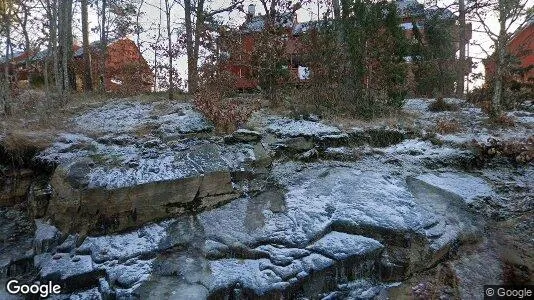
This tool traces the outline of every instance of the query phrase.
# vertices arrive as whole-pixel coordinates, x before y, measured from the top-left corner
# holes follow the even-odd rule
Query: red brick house
[[[253,77],[253,73],[251,64],[253,51],[255,46],[255,42],[258,37],[265,29],[265,16],[258,15],[254,15],[254,5],[250,5],[246,20],[241,26],[238,31],[238,44],[239,50],[229,54],[225,68],[236,76],[235,88],[242,90],[253,89],[257,87],[258,83]],[[295,59],[298,51],[298,35],[296,31],[303,26],[298,23],[296,14],[292,13],[288,13],[277,18],[276,23],[280,30],[280,39],[285,45],[285,55],[288,58],[287,65],[291,75],[292,81],[298,81],[298,73],[299,67]]]
[[[126,37],[109,42],[105,59],[105,81],[106,91],[125,94],[133,94],[152,91],[153,87],[153,74],[151,68],[141,54],[140,50],[134,42]],[[47,50],[42,51],[24,52],[15,53],[9,60],[9,71],[16,85],[20,87],[26,85],[31,76],[33,79],[43,76],[44,61],[49,55]],[[76,79],[77,90],[82,92],[83,88],[84,61],[83,63],[83,48],[78,45],[73,45],[74,59],[73,66]],[[98,88],[101,79],[99,77],[102,59],[100,43],[96,41],[90,45],[92,61],[93,87]],[[4,59],[0,59],[0,65],[3,68]]]
[[[238,43],[241,49],[238,53],[230,53],[225,65],[227,69],[236,76],[236,89],[243,90],[256,88],[258,84],[252,75],[251,62],[251,54],[254,48],[255,38],[265,29],[265,16],[259,15],[255,15],[255,6],[250,4],[246,20],[239,29],[239,39]],[[306,80],[310,74],[308,68],[302,66],[299,58],[305,50],[299,38],[305,33],[317,30],[318,22],[311,21],[299,23],[295,13],[288,13],[277,18],[277,25],[281,30],[282,34],[281,38],[285,44],[285,54],[287,57],[287,66],[290,72],[290,82],[297,84]],[[396,2],[401,21],[399,25],[404,31],[408,39],[414,37],[414,23],[420,32],[424,34],[424,27],[421,21],[434,14],[438,14],[442,18],[446,18],[452,20],[456,19],[454,14],[447,9],[425,9],[423,5],[414,0],[398,0]]]
[[[506,47],[507,53],[518,59],[518,67],[519,71],[514,75],[514,79],[520,82],[526,83],[529,82],[534,82],[534,21],[531,21],[516,32]],[[493,57],[489,57],[483,61],[485,67],[486,81],[492,78],[495,71],[495,62]]]
[[[134,42],[126,37],[109,42],[106,48],[107,52],[105,58],[105,84],[107,92],[113,92],[131,94],[143,92],[150,92],[153,88],[153,74],[151,68],[141,54],[140,50]],[[101,42],[93,42],[90,46],[92,63],[93,87],[98,87],[102,78],[99,77],[102,59]],[[74,65],[78,90],[83,90],[83,77],[84,71],[83,48],[79,48],[74,54]]]

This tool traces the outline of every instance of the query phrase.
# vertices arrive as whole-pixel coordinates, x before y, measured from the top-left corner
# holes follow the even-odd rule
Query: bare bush
[[[457,111],[459,106],[449,103],[446,102],[443,97],[439,97],[429,105],[429,110],[433,112],[450,111]]]
[[[207,118],[213,122],[217,131],[222,132],[231,132],[248,120],[251,114],[259,107],[253,104],[245,105],[235,100],[228,99],[234,92],[234,88],[235,76],[227,70],[221,70],[216,64],[206,64],[202,69],[200,75],[200,83],[198,91],[195,95],[194,102],[196,108],[204,114]]]
[[[475,141],[472,142],[477,152],[477,159],[481,162],[487,162],[494,158],[501,157],[507,158],[517,163],[525,164],[531,162],[534,158],[534,136],[530,136],[527,140],[507,141],[502,141],[492,138],[487,141],[487,143],[479,143]]]

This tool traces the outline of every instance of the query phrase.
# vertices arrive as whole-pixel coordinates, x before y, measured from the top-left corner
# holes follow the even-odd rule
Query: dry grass
[[[20,157],[37,150],[46,148],[55,138],[58,133],[73,129],[70,121],[73,117],[81,114],[89,110],[102,106],[104,103],[117,100],[113,94],[91,93],[74,93],[69,96],[69,99],[63,101],[53,94],[48,94],[43,90],[24,90],[12,101],[13,113],[11,116],[0,115],[0,146],[10,153],[14,156]],[[166,99],[167,94],[155,93],[136,96],[130,98],[146,103],[160,101]],[[180,95],[178,101],[187,101],[188,95]]]
[[[448,120],[440,119],[442,120],[438,120],[435,127],[435,131],[441,134],[447,134],[456,133],[460,131],[461,129],[461,124],[457,121],[453,119],[452,120]]]
[[[0,142],[0,147],[2,149],[8,160],[17,165],[23,164],[33,157],[36,153],[45,149],[52,144],[56,137],[55,132],[45,131],[26,131],[16,130],[8,132]]]

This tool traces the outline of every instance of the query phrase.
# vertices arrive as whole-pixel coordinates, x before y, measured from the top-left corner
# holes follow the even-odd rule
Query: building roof
[[[242,25],[241,30],[245,32],[258,32],[262,31],[265,27],[265,21],[266,15],[257,15],[248,20]],[[285,28],[292,28],[295,22],[294,23],[295,14],[290,12],[279,15],[275,20],[276,25]]]
[[[94,50],[99,51],[101,48],[102,42],[99,40],[91,43],[90,44],[90,48]],[[126,37],[122,37],[124,38],[119,38],[111,39],[107,42],[107,46],[109,46],[119,41],[124,40],[128,40],[133,42],[132,40]],[[83,56],[84,50],[83,52],[83,47],[81,47],[74,52],[74,57],[79,57]]]
[[[425,9],[425,14],[427,18],[437,17],[438,18],[442,20],[454,20],[457,18],[455,14],[450,10],[446,8],[432,7],[428,7],[430,8]]]
[[[397,11],[399,15],[399,16],[403,17],[416,16],[421,16],[425,15],[425,12],[424,5],[419,3],[415,0],[397,0],[395,3],[397,7]]]
[[[8,56],[7,60],[11,60],[16,59],[25,54],[25,52],[23,51],[13,51],[12,55],[11,52]],[[5,56],[0,56],[0,63],[4,63],[6,60],[6,56],[4,55]]]

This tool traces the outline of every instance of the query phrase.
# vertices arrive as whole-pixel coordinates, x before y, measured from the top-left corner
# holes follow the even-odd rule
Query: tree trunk
[[[196,10],[196,17],[197,15],[194,33],[192,55],[190,58],[188,55],[188,73],[189,81],[191,82],[190,86],[194,94],[198,89],[198,82],[199,78],[198,69],[199,51],[201,31],[205,30],[204,29],[204,0],[198,0]]]
[[[21,22],[21,28],[24,39],[24,50],[28,55],[25,62],[25,68],[27,73],[28,79],[28,86],[31,87],[31,72],[29,72],[29,63],[31,51],[30,46],[30,41],[29,34],[27,26],[29,15],[29,8],[26,4],[22,4],[21,8],[23,13],[23,18]]]
[[[91,66],[91,56],[89,42],[89,35],[88,12],[88,0],[81,0],[82,22],[83,47],[84,69],[84,89],[87,91],[93,91],[92,67]]]
[[[459,59],[458,64],[459,62],[459,66],[457,69],[457,87],[456,94],[458,98],[464,98],[464,93],[465,85],[464,87],[465,73],[465,67],[466,59],[465,61],[466,39],[465,33],[466,29],[465,10],[465,5],[464,0],[459,0]]]
[[[66,51],[67,57],[67,78],[69,86],[69,90],[77,90],[76,80],[76,76],[74,68],[74,53],[73,49],[74,41],[74,37],[72,33],[73,13],[73,1],[67,1],[67,6],[66,10],[67,16],[67,33],[66,31],[67,43]]]
[[[334,14],[334,18],[335,20],[339,20],[341,17],[341,13],[339,0],[332,0],[333,10]]]
[[[496,42],[495,53],[495,68],[494,87],[494,91],[493,96],[491,102],[491,116],[495,118],[496,117],[500,116],[502,108],[503,88],[503,80],[504,70],[506,62],[505,60],[506,50],[507,37],[506,28],[506,6],[499,0],[499,27],[500,25],[499,34]]]
[[[52,2],[46,1],[49,7],[50,15],[50,26],[49,49],[51,49],[53,60],[53,66],[52,75],[54,76],[55,88],[56,92],[61,92],[61,80],[59,70],[59,60],[58,37],[58,24],[59,26],[58,17],[58,4],[57,0],[53,0]]]
[[[45,57],[44,60],[44,66],[43,70],[44,82],[47,99],[48,99],[50,93],[49,78],[48,71],[49,65],[49,61],[48,57]]]
[[[9,74],[9,57],[10,52],[9,52],[11,41],[11,23],[10,8],[6,6],[3,18],[5,19],[6,46],[5,53],[6,62],[4,65],[3,88],[2,98],[4,113],[7,115],[11,115],[12,112],[11,107],[11,90]]]
[[[69,38],[68,35],[68,29],[69,15],[68,11],[69,7],[69,0],[60,0],[59,9],[58,25],[59,33],[59,52],[61,61],[60,62],[60,68],[59,75],[61,84],[60,87],[60,92],[64,97],[70,86],[69,78],[68,59]]]
[[[186,50],[187,58],[188,80],[188,89],[189,93],[195,93],[197,89],[197,83],[196,79],[197,67],[194,57],[194,53],[193,28],[191,16],[192,16],[192,4],[191,0],[184,0],[185,23],[186,37]]]
[[[141,13],[142,6],[144,5],[144,0],[141,0],[138,7],[137,6],[136,17],[136,44],[139,49],[141,49],[140,44],[140,39],[141,27],[139,21]]]
[[[107,0],[102,0],[102,4],[101,13],[102,17],[101,32],[101,46],[100,65],[99,84],[101,92],[106,92],[106,72],[105,67],[106,69],[107,47],[107,18],[106,14],[107,8]]]
[[[491,103],[491,116],[496,117],[500,116],[502,108],[502,103],[503,81],[503,71],[505,56],[505,47],[502,43],[500,36],[498,43],[497,41],[496,52],[495,72],[494,83],[494,89],[492,98]]]
[[[174,77],[173,56],[174,54],[172,50],[172,39],[171,16],[171,11],[172,7],[169,2],[169,0],[165,0],[165,5],[167,36],[167,44],[168,66],[168,74],[169,78],[168,95],[169,100],[173,100],[174,86]]]

